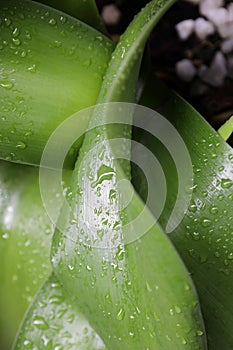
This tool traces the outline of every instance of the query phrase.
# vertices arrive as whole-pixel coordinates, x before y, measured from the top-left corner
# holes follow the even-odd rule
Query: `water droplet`
[[[188,208],[190,212],[196,213],[195,212],[197,211],[197,207],[194,201],[192,201],[189,206]]]
[[[12,82],[4,81],[0,81],[0,86],[8,90],[12,89],[13,87],[13,83]]]
[[[146,288],[148,292],[152,292],[152,289],[148,282],[146,282]]]
[[[72,265],[68,265],[69,272],[70,271],[74,271],[74,266]]]
[[[200,233],[195,231],[191,233],[192,238],[197,241],[198,240],[200,239]]]
[[[197,333],[196,331],[197,336],[202,336],[203,335],[203,331],[201,330],[197,330]]]
[[[33,321],[33,323],[38,329],[43,330],[47,330],[49,327],[46,321],[45,320],[42,316],[36,316]]]
[[[103,181],[107,180],[111,180],[115,172],[114,171],[112,168],[103,164],[102,164],[98,170],[97,173],[97,180],[92,183],[91,186],[93,188],[102,183]]]
[[[49,23],[51,26],[55,26],[56,24],[56,20],[53,18],[52,17],[49,21]]]
[[[20,46],[21,44],[21,42],[19,38],[13,38],[12,41],[15,46]]]
[[[229,260],[233,260],[233,252],[229,253],[227,257]]]
[[[97,231],[97,235],[100,237],[101,241],[104,235],[104,229],[100,229],[98,230]]]
[[[20,56],[23,58],[27,56],[27,52],[24,50],[22,50]]]
[[[66,22],[66,17],[62,15],[61,17],[60,15],[60,20],[62,24],[65,24]]]
[[[33,343],[31,341],[27,340],[26,339],[23,343],[23,344],[25,348],[26,349],[27,349],[31,350],[33,347]]]
[[[172,317],[174,315],[174,311],[172,307],[170,310],[169,308],[169,312]]]
[[[108,290],[108,292],[105,296],[106,301],[111,305],[112,305],[112,302],[110,293]]]
[[[12,33],[13,37],[15,38],[19,36],[20,32],[18,28],[17,27],[15,28],[14,29]]]
[[[219,172],[220,172],[224,171],[225,167],[223,166],[221,166],[218,168]]]
[[[221,187],[224,188],[229,188],[233,185],[233,181],[230,179],[222,179],[221,182]]]
[[[119,230],[120,226],[121,228],[121,222],[119,221],[115,221],[115,222],[112,228],[114,229],[112,230],[117,230],[115,231]]]
[[[16,145],[16,148],[19,149],[23,150],[28,146],[22,141],[18,141]]]
[[[119,260],[123,260],[125,256],[125,249],[121,246],[119,245],[117,250],[116,255]]]
[[[201,224],[203,227],[207,227],[211,225],[211,223],[212,223],[210,219],[206,218],[202,218],[201,220]]]
[[[61,42],[57,40],[56,40],[52,42],[51,46],[56,48],[60,48],[62,46],[62,42]]]
[[[9,27],[11,24],[12,23],[10,19],[6,17],[5,19],[4,17],[4,21],[7,27]]]
[[[3,233],[2,236],[2,238],[6,240],[7,239],[9,238],[9,234],[7,233]]]
[[[182,344],[184,345],[188,344],[187,343],[186,339],[182,337]]]
[[[218,200],[222,201],[224,199],[224,195],[223,194],[219,194],[221,195],[218,195],[217,199],[218,197]]]
[[[64,298],[60,295],[52,295],[49,299],[50,304],[61,305],[64,300]]]
[[[178,314],[182,313],[181,312],[181,308],[179,306],[175,306],[175,312]]]
[[[125,313],[124,308],[120,308],[117,313],[117,317],[116,315],[117,319],[118,320],[120,321],[124,319],[125,315]]]
[[[28,32],[26,32],[25,37],[27,40],[31,40],[31,34]]]
[[[211,206],[209,210],[211,214],[217,214],[218,212],[218,208],[215,206]]]
[[[87,271],[92,271],[92,269],[88,264],[86,267]]]
[[[106,218],[102,219],[102,223],[103,225],[107,225],[108,224],[108,220],[109,219]]]
[[[36,66],[37,65],[33,64],[31,66],[26,69],[31,73],[35,73],[36,71]]]
[[[116,190],[111,189],[109,193],[110,204],[111,203],[112,204],[114,199],[116,199]]]

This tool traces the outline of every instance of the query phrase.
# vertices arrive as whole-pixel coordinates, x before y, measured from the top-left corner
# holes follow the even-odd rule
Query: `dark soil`
[[[179,93],[197,109],[208,121],[217,130],[233,113],[233,79],[225,78],[224,84],[220,87],[216,88],[209,86],[206,92],[201,96],[195,94],[195,81],[187,83],[178,78],[175,71],[175,66],[176,62],[183,58],[190,58],[197,68],[203,63],[208,66],[216,51],[220,48],[221,39],[216,33],[208,38],[208,40],[200,40],[194,35],[184,42],[179,39],[175,29],[176,24],[185,19],[194,19],[200,16],[197,7],[187,2],[180,0],[171,8],[156,27],[150,38],[151,57],[154,73],[168,85]],[[97,4],[101,12],[104,5],[109,4],[115,4],[123,14],[119,22],[115,25],[107,28],[115,38],[122,34],[134,16],[148,1],[144,0],[118,0],[113,1],[109,0],[97,0]],[[233,146],[233,136],[228,142]]]

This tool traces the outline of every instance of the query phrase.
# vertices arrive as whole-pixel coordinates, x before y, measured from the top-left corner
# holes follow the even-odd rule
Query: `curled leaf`
[[[73,113],[84,108],[95,104],[106,68],[113,48],[113,43],[102,34],[80,21],[52,8],[27,0],[14,0],[10,1],[3,0],[0,4],[0,37],[2,42],[0,64],[0,127],[1,131],[0,146],[0,157],[7,160],[38,165],[45,145],[50,135],[62,121]],[[69,160],[67,167],[72,168],[77,155],[77,145],[68,156]],[[78,125],[85,131],[88,121],[82,125]]]

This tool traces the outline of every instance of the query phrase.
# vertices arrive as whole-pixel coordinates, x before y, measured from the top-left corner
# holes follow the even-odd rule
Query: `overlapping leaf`
[[[99,271],[100,259],[104,254],[91,251],[90,245],[85,246],[79,242],[71,242],[76,240],[75,234],[60,239],[66,241],[65,253],[70,253],[71,261],[57,248],[63,259],[57,271],[58,275],[64,280],[67,288],[77,290],[77,302],[101,335],[105,338],[111,334],[112,325],[115,325],[116,334],[112,335],[111,341],[107,339],[112,348],[118,346],[119,339],[114,339],[114,335],[124,334],[124,327],[135,349],[143,347],[128,326],[132,324],[139,334],[144,329],[139,326],[144,323],[148,326],[147,335],[153,335],[149,326],[152,311],[158,300],[158,294],[154,299],[154,289],[160,285],[167,291],[166,295],[160,295],[161,309],[153,316],[158,321],[166,320],[166,325],[156,327],[157,335],[151,342],[154,347],[156,338],[161,348],[171,349],[191,346],[190,349],[199,348],[197,334],[202,335],[201,327],[189,334],[187,314],[185,316],[187,322],[183,329],[173,334],[175,324],[184,317],[183,310],[188,310],[186,303],[178,304],[180,296],[195,304],[195,298],[188,288],[192,287],[179,260],[160,229],[156,227],[154,232],[150,232],[140,242],[130,245],[119,244],[116,252],[112,255],[108,252],[104,264],[105,277],[101,278]],[[174,96],[161,112],[172,117],[175,113],[177,117],[172,120],[188,145],[194,164],[196,185],[190,209],[180,226],[171,236],[178,250],[189,268],[192,272],[200,294],[208,330],[210,345],[213,349],[232,346],[232,342],[230,334],[231,312],[226,316],[226,309],[231,310],[230,279],[231,271],[231,256],[232,212],[231,207],[232,194],[231,190],[232,178],[232,150],[224,144],[210,128],[188,106],[186,115],[184,103]],[[138,64],[134,66],[131,53],[127,56],[127,47],[131,47],[137,61],[141,43],[140,40],[133,46],[135,32],[131,35],[132,43],[126,36],[119,45],[111,64],[99,98],[99,102],[120,100],[129,101],[134,95]],[[122,293],[122,299],[117,293],[118,288],[112,286],[111,275],[121,280],[120,289]],[[169,198],[160,223],[165,224],[171,210]],[[132,311],[132,321],[126,320],[133,308],[138,312],[135,301],[144,309],[141,317]],[[162,273],[172,273],[166,268],[170,265],[174,275],[169,282],[161,278]],[[180,290],[175,284],[181,274],[186,291]],[[156,258],[158,270],[146,267],[155,261],[154,253],[158,251]],[[136,196],[133,204],[139,212],[142,204]],[[73,195],[74,206],[82,204],[82,200]],[[107,133],[101,134],[108,139],[114,131],[107,127]],[[196,137],[190,138],[190,129],[198,130]],[[86,281],[89,291],[80,285],[79,281]],[[98,165],[89,160],[98,176]],[[173,297],[168,292],[168,284],[173,286]],[[169,317],[163,315],[169,304],[170,299]],[[148,340],[146,336],[139,339],[145,344]],[[122,60],[121,69],[117,70],[120,57]],[[89,148],[88,137],[83,152]],[[171,197],[176,189],[171,183]],[[116,165],[116,176],[122,173]],[[121,269],[124,265],[128,273],[123,273]],[[99,315],[105,310],[110,310],[108,314]],[[75,271],[77,261],[82,265]],[[93,291],[93,286],[97,286],[98,294]],[[96,300],[100,300],[98,306],[100,310],[96,309]],[[148,21],[148,31],[153,21]],[[143,277],[139,279],[135,277],[138,273]],[[164,329],[169,330],[169,334],[164,334]],[[82,180],[78,179],[78,184],[82,186]],[[229,220],[228,225],[225,224],[227,215]],[[132,74],[135,79],[127,79]],[[90,301],[94,307],[90,311]],[[93,137],[96,131],[88,134]],[[148,300],[139,301],[146,296]],[[141,289],[142,282],[146,291]],[[120,345],[127,340],[121,339]],[[140,295],[134,295],[140,289]],[[99,273],[100,280],[95,280]],[[137,265],[139,270],[131,267]],[[203,139],[200,144],[200,133]],[[171,317],[177,314],[170,323]],[[93,190],[93,200],[96,195]],[[165,260],[167,265],[165,270],[164,265]],[[225,334],[225,340],[220,334]],[[172,175],[170,182],[175,179]],[[77,248],[74,255],[73,248]],[[158,276],[154,276],[159,269]],[[106,326],[106,333],[102,330]],[[131,216],[130,210],[126,213]],[[222,328],[221,333],[216,331]],[[64,268],[64,273],[59,272]],[[219,288],[219,282],[223,288]],[[119,283],[116,278],[114,282]],[[112,299],[116,300],[115,305]],[[114,180],[111,185],[115,185]],[[209,286],[213,287],[210,291]]]
[[[194,109],[181,98],[167,89],[158,81],[152,78],[147,87],[142,102],[157,109],[173,123],[186,143],[192,159],[194,172],[194,183],[192,200],[181,224],[171,233],[170,237],[183,259],[191,274],[196,286],[201,303],[207,332],[209,348],[214,350],[221,349],[230,349],[233,345],[233,341],[231,329],[233,320],[232,316],[233,297],[232,293],[233,283],[232,275],[233,271],[233,211],[232,207],[233,171],[233,150],[209,125]],[[163,165],[168,183],[168,196],[164,212],[160,220],[164,228],[173,206],[177,188],[174,165],[171,160],[169,154],[165,152],[158,141],[148,135],[143,134],[139,140],[151,148]],[[146,186],[142,187],[136,175],[135,180],[136,187],[142,189],[141,194],[145,197],[146,191]],[[162,91],[162,95],[157,95],[156,91]]]
[[[117,186],[117,180],[127,177],[115,159],[110,140],[114,130],[112,126],[96,127],[96,123],[105,121],[106,112],[100,114],[98,105],[90,124],[93,129],[87,132],[76,166],[68,198],[71,209],[66,218],[64,211],[55,234],[52,252],[52,260],[55,272],[58,278],[73,297],[77,305],[109,348],[117,350],[120,346],[126,349],[158,348],[163,349],[185,348],[196,349],[204,348],[203,333],[198,305],[191,281],[183,265],[171,244],[157,224],[153,225],[140,240],[125,244],[124,226],[134,217],[141,213],[144,205],[135,193],[132,201],[127,209],[121,210],[121,200]],[[130,101],[135,94],[135,85],[141,54],[148,34],[158,19],[172,2],[160,2],[152,1],[140,14],[129,27],[114,52],[103,83],[98,102]],[[145,210],[143,220],[153,220],[149,211]],[[129,182],[125,189],[125,193],[133,192]],[[91,151],[92,147],[97,145],[97,153]],[[121,134],[118,127],[118,135],[126,137],[125,132]],[[113,202],[111,194],[115,193]]]
[[[51,223],[44,210],[40,196],[38,177],[38,169],[33,169],[32,167],[19,165],[7,162],[1,161],[0,166],[0,281],[0,349],[9,349],[24,314],[34,295],[51,270],[50,261],[50,247],[53,230]]]
[[[104,73],[106,69],[113,47],[112,42],[99,32],[82,22],[54,9],[31,1],[0,1],[0,33],[1,45],[0,68],[0,87],[1,91],[0,98],[0,157],[12,161],[18,161],[22,163],[39,164],[44,147],[53,130],[67,117],[81,109],[94,104],[98,95]],[[74,152],[72,159],[76,159],[76,153]],[[86,124],[82,127],[85,131]]]
[[[44,284],[38,293],[31,308],[29,310],[26,315],[24,327],[28,331],[20,333],[14,348],[20,350],[33,348],[50,350],[58,348],[61,350],[82,350],[86,349],[93,350],[104,350],[106,348],[102,341],[94,331],[81,313],[77,311],[77,310],[70,298],[64,293],[64,289],[53,274],[52,274]]]
[[[43,1],[38,1],[40,2],[62,11],[88,24],[92,27],[105,34],[107,34],[106,28],[98,11],[95,0],[83,0],[79,1],[69,0],[64,1],[62,0],[56,1],[58,0],[41,0]]]

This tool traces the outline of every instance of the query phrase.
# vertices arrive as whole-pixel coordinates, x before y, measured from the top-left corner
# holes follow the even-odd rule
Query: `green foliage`
[[[232,328],[232,253],[232,203],[233,151],[190,105],[151,76],[145,79],[140,103],[159,111],[175,128],[184,141],[192,161],[194,177],[192,188],[185,188],[187,198],[191,198],[187,212],[182,213],[183,220],[177,224],[174,209],[179,192],[179,173],[172,157],[180,149],[175,149],[169,154],[160,141],[144,130],[131,130],[132,118],[136,107],[133,103],[138,95],[138,76],[141,67],[147,71],[146,62],[142,60],[145,44],[152,29],[174,1],[170,0],[153,0],[136,16],[116,46],[104,34],[105,30],[93,0],[61,2],[42,1],[58,10],[26,0],[0,2],[0,38],[2,42],[0,61],[0,157],[4,159],[0,164],[0,348],[9,350],[20,322],[23,319],[14,343],[14,349],[122,349],[229,349],[233,347]],[[85,137],[73,144],[63,167],[75,169],[63,172],[65,198],[55,228],[51,222],[40,199],[39,169],[25,164],[14,164],[9,161],[39,165],[47,141],[55,129],[75,112],[78,118],[72,128],[82,133],[86,130]],[[163,201],[162,195],[145,206],[149,189],[140,171],[129,163],[131,147],[129,140],[133,138],[147,147],[161,164],[166,177],[167,193],[162,214],[157,222],[156,203]],[[58,159],[69,135],[67,131],[53,148],[52,158]],[[54,194],[54,207],[57,196],[54,177],[47,179],[48,186]],[[165,234],[171,217],[174,226],[169,235]],[[154,183],[160,183],[154,172]],[[221,133],[229,133],[229,125]],[[86,112],[81,110],[94,105]],[[182,203],[177,208],[182,212]]]

